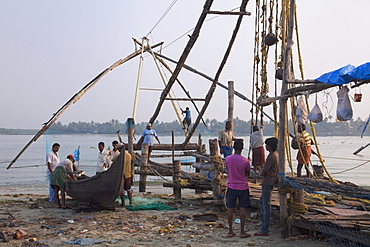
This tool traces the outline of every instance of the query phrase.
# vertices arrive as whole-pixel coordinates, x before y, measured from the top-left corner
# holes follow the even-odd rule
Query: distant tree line
[[[89,122],[73,122],[66,124],[59,122],[54,123],[47,131],[46,134],[113,134],[119,131],[123,134],[126,133],[127,127],[125,123],[121,123],[117,120],[113,120],[103,123],[98,123],[93,121]],[[334,122],[329,120],[333,118],[331,116],[320,123],[315,124],[316,135],[321,136],[335,136],[360,135],[366,123],[366,122],[357,117],[357,119],[344,122]],[[195,134],[201,133],[203,135],[211,135],[215,136],[220,130],[224,129],[226,121],[218,121],[215,119],[205,119],[205,125],[201,122],[198,126]],[[178,121],[168,122],[161,122],[157,121],[152,125],[159,135],[171,135],[172,130],[177,134],[183,134],[182,128]],[[236,118],[234,120],[234,130],[235,136],[246,136],[250,134],[251,126],[251,121],[247,121]],[[0,134],[35,134],[37,130],[8,129],[0,128]],[[274,135],[275,123],[272,121],[266,121],[264,124],[264,136],[270,136]],[[146,127],[147,122],[135,123],[135,132],[141,134]],[[294,133],[292,121],[289,121],[289,129],[291,133]],[[369,135],[368,129],[363,135]],[[307,129],[310,133],[310,129],[307,123]]]

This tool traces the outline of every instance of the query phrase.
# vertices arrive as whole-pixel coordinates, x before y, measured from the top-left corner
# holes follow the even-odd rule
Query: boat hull
[[[93,204],[95,206],[106,208],[111,208],[117,206],[116,198],[120,195],[123,189],[124,185],[124,175],[123,171],[124,167],[124,155],[120,154],[116,159],[108,170],[100,173],[92,177],[86,178],[80,180],[74,181],[67,181],[66,188],[66,193],[75,200],[81,202],[85,202]]]

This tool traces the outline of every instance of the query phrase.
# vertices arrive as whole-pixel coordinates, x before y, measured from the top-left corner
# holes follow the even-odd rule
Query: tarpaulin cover
[[[326,73],[317,78],[316,80],[327,84],[336,85],[343,85],[355,80],[359,81],[364,80],[369,80],[370,78],[370,64],[369,62],[356,67],[352,65],[347,65],[341,68],[331,72]]]

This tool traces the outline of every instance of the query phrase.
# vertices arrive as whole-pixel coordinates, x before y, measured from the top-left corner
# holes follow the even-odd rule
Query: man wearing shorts
[[[250,173],[250,164],[247,158],[243,157],[241,153],[244,147],[243,140],[235,140],[233,148],[235,153],[229,156],[225,159],[225,163],[227,167],[228,171],[228,188],[226,196],[227,200],[228,212],[228,217],[229,231],[227,237],[232,237],[236,235],[233,232],[232,226],[233,222],[233,215],[236,204],[237,198],[239,202],[241,224],[240,225],[240,237],[243,238],[249,237],[251,235],[244,231],[246,216],[246,208],[250,207],[249,188],[247,178]]]
[[[131,165],[132,158],[130,154],[127,152],[125,150],[124,144],[122,144],[122,148],[121,152],[124,152],[124,191],[122,191],[121,196],[122,205],[120,206],[125,207],[125,192],[126,190],[129,200],[129,206],[132,207],[132,191],[131,186],[132,182]]]

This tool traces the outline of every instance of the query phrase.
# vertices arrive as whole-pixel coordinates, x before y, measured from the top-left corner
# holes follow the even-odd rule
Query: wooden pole
[[[146,190],[146,181],[147,177],[146,173],[148,169],[148,144],[146,143],[142,143],[142,150],[141,148],[142,157],[140,170],[141,170],[140,176],[139,187],[139,192],[145,192]]]
[[[138,99],[138,95],[140,86],[142,70],[143,60],[144,60],[143,56],[144,50],[144,46],[142,46],[141,49],[141,53],[140,57],[138,73],[137,77],[137,81],[135,93],[134,103],[132,117],[134,120],[136,117],[136,112]],[[144,38],[142,38],[143,40],[144,43]]]
[[[223,69],[227,61],[234,43],[242,21],[243,16],[239,16],[237,22],[233,31],[233,33],[226,51],[213,81],[209,90],[205,98],[206,100],[201,110],[185,140],[182,146],[186,146],[187,144],[190,140],[196,129],[208,106],[210,102],[214,92],[215,92],[217,83]],[[246,6],[249,1],[247,0],[243,0],[240,7],[240,11],[245,11]]]
[[[172,151],[171,149],[172,153],[172,164],[174,164],[175,159],[175,157],[174,150],[175,152],[174,143],[175,145],[174,141],[175,143],[174,138],[174,131],[172,131]]]
[[[233,122],[234,116],[234,81],[228,81],[228,121],[231,121],[232,125],[232,132],[234,132],[234,120]]]
[[[166,97],[170,91],[186,60],[190,52],[196,41],[199,36],[200,30],[204,22],[207,15],[207,13],[210,9],[213,2],[213,0],[206,0],[200,17],[188,42],[178,62],[176,67],[169,80],[167,85],[163,91],[160,97],[160,100],[154,113],[149,122],[153,124],[159,114],[160,111]]]
[[[211,184],[212,184],[213,195],[213,199],[215,200],[219,200],[221,191],[220,184],[219,165],[219,163],[214,161],[220,160],[217,158],[219,157],[218,152],[218,140],[216,139],[211,139],[209,140],[210,156],[213,157],[213,163],[212,161],[213,168],[211,172],[210,170],[210,175],[212,178]]]
[[[197,151],[200,152],[204,152],[202,145],[202,140],[201,135],[199,132],[198,139],[198,147]],[[195,189],[195,194],[200,194],[204,192],[204,190],[200,189]],[[201,158],[197,157],[196,158],[196,163],[201,163],[204,161]],[[195,168],[195,172],[198,173],[200,173],[200,168]]]
[[[127,119],[128,127],[127,131],[128,133],[128,144],[127,146],[128,152],[131,156],[132,157],[131,166],[132,180],[134,177],[134,141],[134,127],[133,127],[135,123],[133,118],[129,118]]]
[[[279,173],[285,174],[286,171],[285,166],[286,153],[284,144],[287,137],[286,135],[287,123],[287,99],[281,99],[279,102],[280,111],[279,109],[279,125],[278,138],[279,142],[278,146],[279,160]],[[293,44],[292,37],[293,36],[294,18],[295,0],[290,0],[290,10],[288,31],[287,44],[285,48],[284,55],[284,66],[282,86],[281,91],[281,95],[283,95],[287,89],[287,79],[291,79],[291,75],[290,71],[291,65],[291,48]],[[279,190],[280,216],[280,222],[282,227],[282,231],[281,233],[282,237],[287,237],[289,232],[287,225],[288,214],[287,205],[287,193],[282,190]],[[283,187],[283,177],[279,175],[279,188]]]
[[[173,192],[175,196],[175,199],[181,199],[181,187],[180,183],[181,179],[181,161],[177,160],[175,160],[173,164]]]

